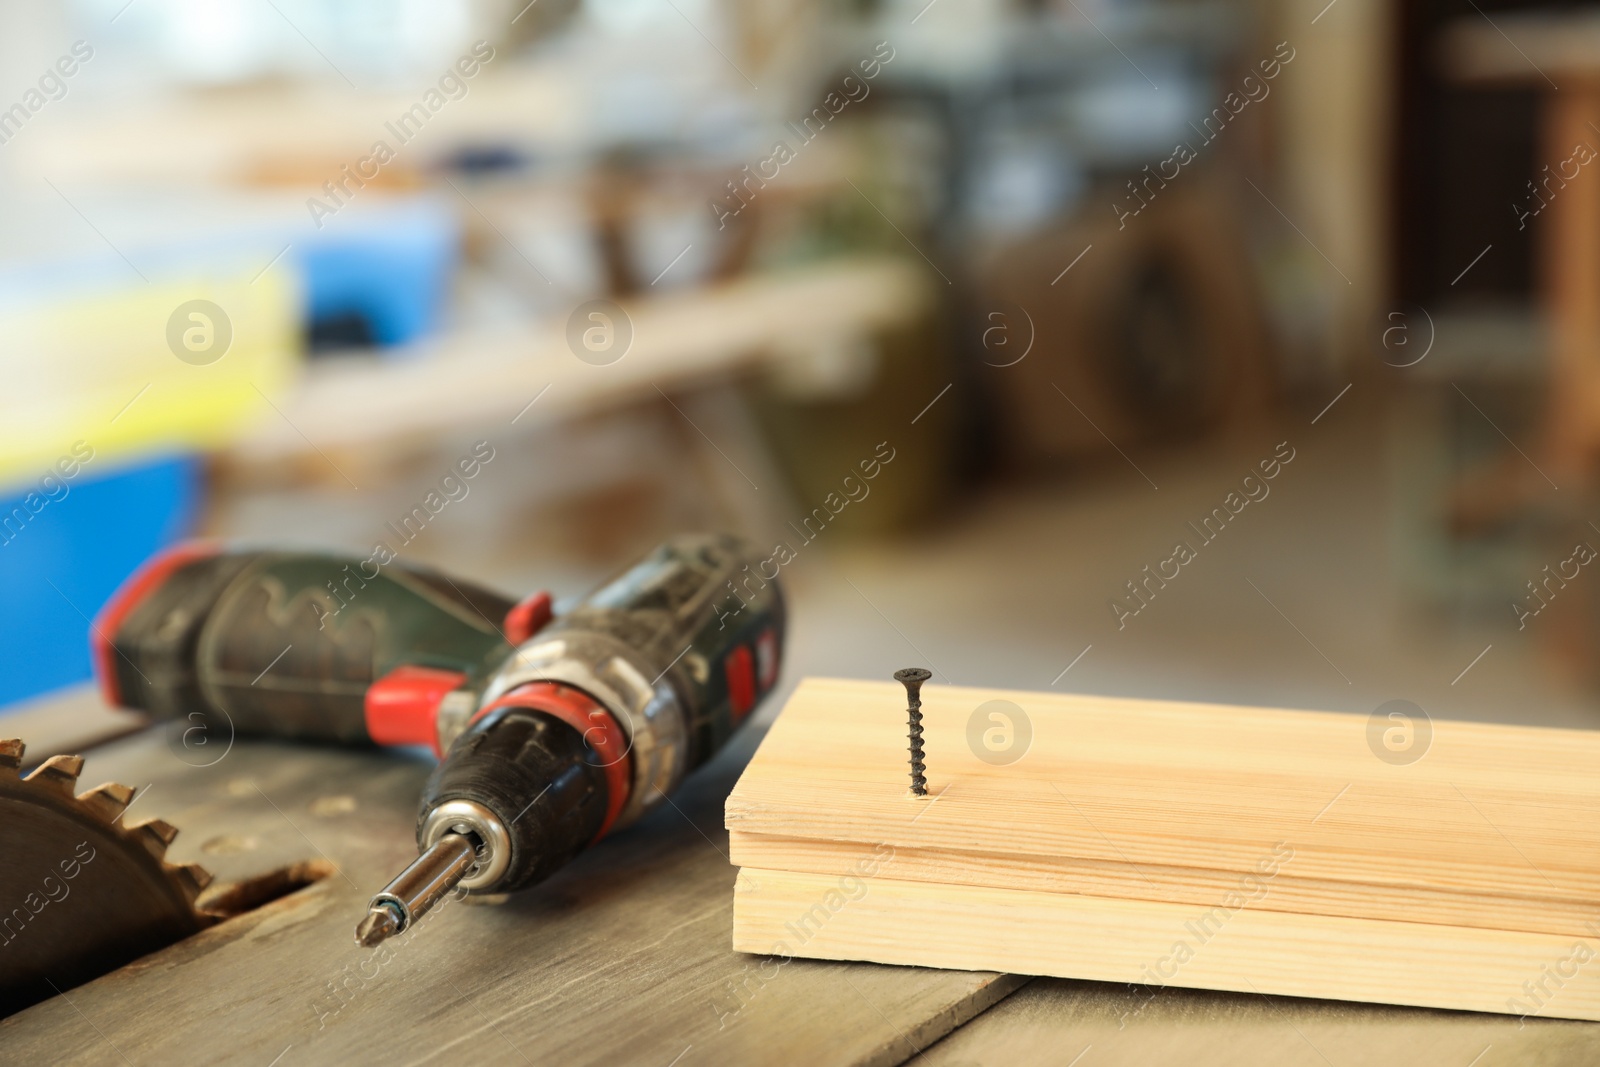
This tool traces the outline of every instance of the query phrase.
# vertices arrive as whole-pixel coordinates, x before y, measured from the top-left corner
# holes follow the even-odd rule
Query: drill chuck
[[[486,715],[460,736],[425,786],[417,830],[420,857],[373,899],[355,939],[368,947],[407,928],[455,888],[486,892],[509,892],[537,883],[568,862],[600,834],[610,802],[606,772],[597,753],[575,727],[550,714],[524,706],[507,705]]]

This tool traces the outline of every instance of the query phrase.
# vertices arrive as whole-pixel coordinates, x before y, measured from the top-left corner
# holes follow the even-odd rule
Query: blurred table
[[[832,338],[851,340],[909,322],[928,307],[931,296],[925,270],[903,259],[880,257],[829,261],[787,271],[744,276],[729,283],[620,304],[624,318],[611,326],[631,331],[631,342],[614,358],[581,359],[571,347],[567,320],[459,331],[380,356],[321,359],[307,368],[302,379],[229,451],[230,462],[271,465],[325,449],[383,446],[402,438],[490,425],[501,419],[522,423],[567,417],[703,384],[793,355],[807,343]]]
[[[933,294],[926,268],[898,257],[864,256],[829,260],[639,299],[582,304],[568,318],[459,329],[398,350],[314,360],[286,393],[262,401],[257,419],[214,462],[212,470],[225,485],[260,485],[289,480],[368,487],[394,459],[455,437],[492,439],[641,405],[656,405],[682,433],[666,446],[680,448],[686,461],[674,476],[697,484],[734,528],[777,533],[788,516],[783,477],[737,386],[741,378],[766,369],[802,378],[838,376],[840,354],[876,373],[874,339],[915,326],[930,314]],[[586,329],[610,331],[615,352],[579,352]],[[750,487],[771,484],[777,488],[753,493]]]

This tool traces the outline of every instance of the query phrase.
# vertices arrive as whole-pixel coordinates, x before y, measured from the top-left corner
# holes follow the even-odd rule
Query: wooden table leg
[[[1556,482],[1580,485],[1589,482],[1594,454],[1600,450],[1600,80],[1581,80],[1568,75],[1560,91],[1546,97],[1540,162],[1534,177],[1533,200],[1518,211],[1545,205],[1539,212],[1542,284],[1552,334],[1551,399],[1547,444]]]

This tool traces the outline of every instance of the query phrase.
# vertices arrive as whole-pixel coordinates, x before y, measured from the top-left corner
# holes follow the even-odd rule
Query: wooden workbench
[[[782,966],[730,950],[734,869],[727,861],[722,802],[765,728],[756,723],[662,811],[587,854],[548,883],[499,905],[443,907],[375,969],[350,936],[369,895],[413,855],[412,819],[427,761],[402,754],[346,751],[240,741],[210,768],[194,768],[175,757],[158,728],[94,745],[119,722],[82,690],[0,719],[0,734],[22,733],[34,759],[66,750],[86,750],[85,784],[111,779],[150,787],[135,802],[133,817],[162,816],[183,829],[170,855],[204,863],[222,880],[240,880],[295,863],[325,860],[336,872],[300,891],[0,1023],[0,1061],[9,1063],[274,1065],[370,1063],[571,1064],[940,1064],[1185,1065],[1407,1063],[1413,1067],[1591,1063],[1600,1058],[1600,1028],[1589,1024],[1347,1004],[1053,980],[1026,981],[989,974],[794,960]]]
[[[248,878],[298,862],[326,860],[336,872],[306,888],[0,1023],[0,1062],[50,1064],[428,1064],[595,1064],[901,1063],[1022,983],[997,975],[793,961],[776,970],[730,949],[733,880],[721,812],[724,798],[760,736],[750,730],[665,807],[631,830],[603,843],[538,889],[494,906],[445,905],[398,942],[381,967],[351,937],[371,895],[415,856],[414,811],[429,761],[407,755],[239,741],[211,767],[193,767],[172,754],[159,727],[88,749],[82,782],[114,780],[143,786],[129,819],[159,815],[181,828],[168,858],[203,863],[222,881]],[[104,730],[106,715],[80,694],[14,721],[34,729],[29,760],[77,745],[69,720],[80,717],[92,733]],[[58,741],[43,727],[59,721]]]

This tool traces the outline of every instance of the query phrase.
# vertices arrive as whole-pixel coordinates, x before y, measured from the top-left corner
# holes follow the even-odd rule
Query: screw
[[[909,743],[912,793],[919,796],[927,795],[922,737],[920,691],[922,684],[931,677],[931,672],[923,668],[907,668],[895,672],[894,677],[905,686],[908,699]]]

